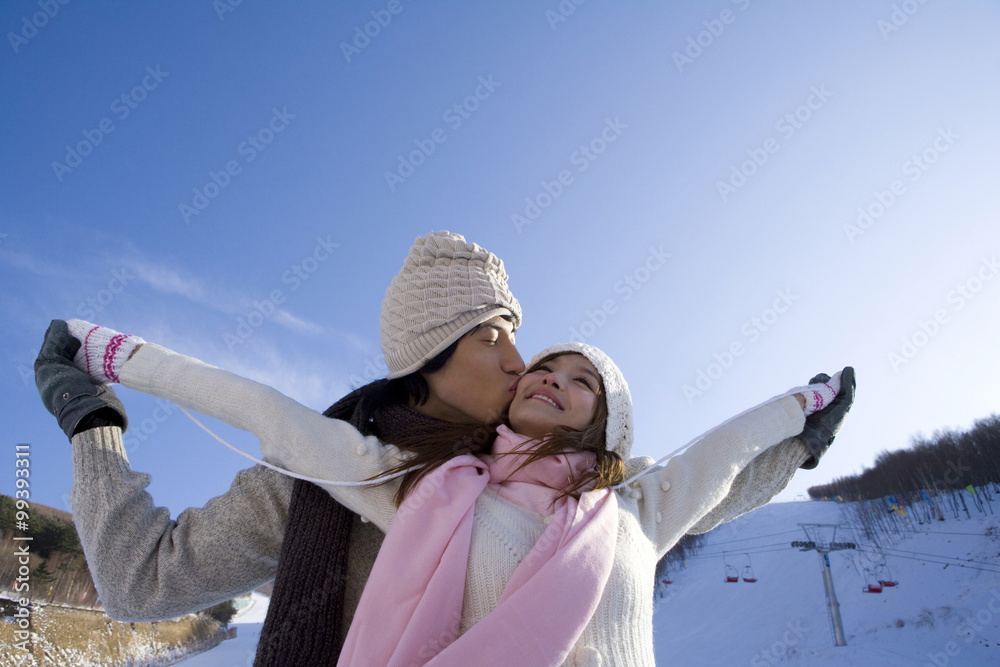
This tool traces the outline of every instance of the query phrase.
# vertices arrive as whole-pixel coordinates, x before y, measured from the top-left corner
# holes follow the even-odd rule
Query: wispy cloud
[[[298,332],[316,336],[323,334],[327,330],[323,326],[293,315],[287,311],[278,309],[271,318],[275,322],[287,328]]]
[[[210,287],[196,278],[183,275],[176,269],[160,264],[146,263],[134,257],[125,261],[125,267],[135,275],[137,279],[157,291],[166,294],[177,295],[225,314],[233,314],[241,311],[240,304],[249,299],[246,295],[235,291],[227,293],[224,289]]]
[[[76,270],[61,263],[48,260],[26,252],[7,251],[0,254],[0,260],[14,270],[27,272],[37,278],[54,279],[78,278],[79,274]]]
[[[192,302],[226,315],[244,315],[251,306],[254,297],[244,292],[211,285],[198,278],[184,274],[181,270],[159,263],[149,263],[136,258],[131,258],[125,261],[126,268],[134,274],[137,279],[160,293],[180,296]],[[293,314],[283,308],[276,308],[274,314],[269,317],[271,321],[292,331],[317,336],[322,335],[326,329],[320,325]]]
[[[342,369],[338,369],[332,359],[302,358],[288,355],[286,346],[277,347],[259,339],[254,346],[252,358],[236,359],[231,357],[225,361],[225,369],[238,375],[249,378],[273,388],[318,411],[324,410],[351,390]]]

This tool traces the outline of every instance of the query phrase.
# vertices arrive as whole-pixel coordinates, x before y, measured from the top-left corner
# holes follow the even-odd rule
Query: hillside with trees
[[[964,489],[970,492],[976,503],[991,503],[993,493],[1000,491],[1000,415],[995,414],[975,422],[967,431],[944,430],[935,432],[931,437],[916,436],[909,448],[878,454],[874,466],[856,475],[838,478],[828,484],[811,487],[808,492],[812,499],[871,500],[890,496],[907,504],[930,498],[938,514],[945,510],[941,505],[954,505],[955,512],[965,503],[963,495],[957,492]]]

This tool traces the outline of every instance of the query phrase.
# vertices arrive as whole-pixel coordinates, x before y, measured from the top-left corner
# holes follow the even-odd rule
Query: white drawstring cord
[[[410,472],[416,468],[409,468],[374,480],[358,481],[336,481],[313,478],[290,471],[257,458],[230,444],[204,425],[182,406],[178,406],[192,421],[221,443],[237,453],[255,462],[287,476],[318,484],[337,486],[366,486],[380,484]],[[630,484],[639,478],[647,474],[703,439],[734,420],[752,411],[791,395],[801,392],[801,388],[795,388],[783,394],[773,397],[730,418],[693,439],[684,445],[674,450],[643,470],[622,482],[608,488],[617,490]]]
[[[177,406],[195,423],[215,439],[237,453],[261,465],[287,476],[317,484],[337,486],[365,486],[381,484],[394,478],[399,477],[421,466],[415,466],[389,475],[381,476],[375,480],[355,481],[336,481],[313,478],[290,471],[257,458],[232,445],[223,439],[202,423],[183,407]]]
[[[783,394],[773,397],[730,418],[693,439],[681,447],[676,449],[646,468],[621,483],[611,486],[612,489],[618,489],[627,486],[640,477],[647,474],[667,461],[734,420],[748,413],[796,393],[801,393],[801,388],[795,388]]]

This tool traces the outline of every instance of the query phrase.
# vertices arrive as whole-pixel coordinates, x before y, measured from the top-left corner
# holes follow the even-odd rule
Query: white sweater
[[[745,504],[727,497],[739,475],[754,458],[802,431],[805,417],[795,398],[786,397],[743,415],[619,493],[619,534],[612,572],[597,611],[566,664],[597,665],[654,665],[652,642],[652,606],[655,562],[684,534],[717,522],[713,517],[723,499],[743,512],[769,499],[778,489],[762,480],[751,480]],[[265,386],[147,343],[126,363],[119,377],[125,386],[176,402],[259,436],[264,457],[295,472],[327,480],[356,481],[379,475],[398,461],[399,449],[360,434],[345,421],[330,419]],[[461,628],[463,632],[494,609],[509,578],[546,527],[542,516],[486,492],[476,504]],[[393,481],[381,485],[352,487],[324,486],[340,502],[386,531],[395,515],[394,495],[399,485]],[[773,478],[786,481],[807,456],[799,443],[774,458]],[[645,464],[632,460],[630,470]]]

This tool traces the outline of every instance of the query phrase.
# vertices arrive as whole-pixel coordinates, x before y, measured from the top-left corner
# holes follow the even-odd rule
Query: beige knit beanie
[[[527,368],[532,368],[545,357],[560,353],[577,353],[583,355],[594,365],[601,377],[604,387],[608,413],[608,419],[606,429],[606,448],[620,455],[625,462],[629,459],[631,446],[633,441],[633,418],[630,391],[623,375],[618,367],[602,350],[584,343],[569,343],[552,346],[540,352],[533,357]]]
[[[443,231],[434,232],[416,239],[403,266],[388,287],[382,304],[380,331],[381,346],[389,372],[386,378],[393,379],[418,371],[422,366],[474,327],[498,315],[511,315],[515,329],[521,325],[521,310],[519,304],[507,287],[507,277],[502,260],[476,244],[467,243],[463,236]]]

